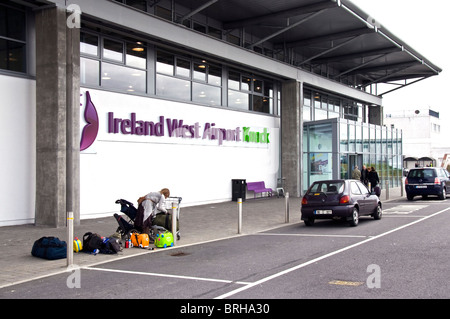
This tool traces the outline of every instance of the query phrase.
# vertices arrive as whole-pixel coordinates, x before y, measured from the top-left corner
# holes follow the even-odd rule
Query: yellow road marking
[[[334,281],[330,281],[329,284],[345,286],[359,286],[365,283],[363,282],[356,282],[348,281],[336,280],[332,280]]]

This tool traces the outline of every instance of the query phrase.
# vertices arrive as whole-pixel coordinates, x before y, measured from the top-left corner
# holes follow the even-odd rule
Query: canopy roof
[[[227,33],[237,29],[244,31],[243,44],[247,48],[260,52],[261,48],[271,47],[277,58],[303,69],[316,73],[357,88],[365,88],[373,84],[401,81],[395,89],[385,92],[380,95],[390,92],[440,73],[442,70],[395,36],[371,17],[348,0],[197,0],[173,0],[176,15],[186,11],[179,8],[187,8],[188,12],[181,17],[173,15],[175,22],[180,24],[200,13],[221,23],[223,28]],[[42,0],[9,0],[13,2],[32,7],[44,6],[52,1]],[[162,0],[143,0],[138,2],[147,2],[148,8],[159,4]],[[133,6],[134,1],[114,0]]]
[[[200,12],[223,23],[223,29],[230,30],[241,28],[252,35],[252,39],[245,39],[247,48],[252,49],[270,41],[274,49],[295,52],[295,57],[289,60],[293,64],[306,69],[320,68],[320,72],[333,79],[339,81],[346,77],[352,85],[362,87],[378,83],[388,83],[394,81],[405,80],[403,86],[439,74],[442,70],[395,36],[385,28],[348,0],[245,0],[175,0],[175,3],[191,9],[191,12],[178,20],[180,22]]]

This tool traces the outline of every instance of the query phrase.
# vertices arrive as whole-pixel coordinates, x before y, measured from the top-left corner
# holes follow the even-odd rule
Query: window
[[[150,46],[146,43],[130,37],[121,36],[110,31],[102,33],[85,28],[80,33],[80,81],[82,85],[91,86],[98,86],[108,89],[134,94],[154,94],[160,97],[182,101],[188,101],[211,106],[227,106],[231,108],[270,114],[279,114],[281,102],[281,94],[279,82],[236,69],[227,70],[221,64],[214,61],[187,53],[161,48],[154,45]],[[224,81],[228,81],[228,92],[225,88]],[[224,99],[223,94],[227,94],[228,99]]]
[[[24,73],[26,72],[26,13],[20,10],[8,7],[5,7],[0,4],[0,69]]]
[[[357,182],[357,186],[358,185],[360,189],[362,194],[365,195],[369,194],[369,190],[368,189],[365,185],[360,182]]]
[[[143,43],[138,41],[139,42],[133,43],[127,43],[126,61],[126,65],[142,69],[146,69],[147,65],[147,51]]]
[[[236,70],[230,70],[228,76],[228,107],[254,111],[263,113],[274,114],[274,109],[275,85],[273,81],[260,78],[252,75],[244,74]]]
[[[156,94],[158,95],[181,100],[191,101],[208,105],[220,106],[222,103],[222,70],[221,66],[211,63],[204,59],[198,60],[185,55],[181,56],[165,51],[157,50],[157,65]]]
[[[85,33],[81,33],[80,36],[80,52],[86,54],[91,55],[98,56],[99,41],[99,37],[96,35],[89,34]]]
[[[133,69],[118,65],[104,62],[102,65],[102,75],[101,82],[103,87],[108,88],[114,89],[118,89],[129,92],[135,92],[146,93],[146,72],[144,71]]]
[[[107,39],[104,39],[103,52],[103,58],[120,62],[124,61],[123,60],[124,44],[121,42],[116,41]]]
[[[99,86],[106,88],[126,92],[147,93],[147,48],[145,43],[136,41],[132,42],[115,40],[110,38],[105,38],[101,35],[87,32],[80,32],[80,81],[82,85]]]
[[[350,185],[351,193],[357,195],[361,195],[361,191],[357,184],[355,183],[357,182],[351,182]]]

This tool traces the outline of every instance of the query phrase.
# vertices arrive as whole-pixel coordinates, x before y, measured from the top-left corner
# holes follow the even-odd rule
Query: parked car
[[[316,219],[345,219],[349,222],[351,226],[357,226],[359,222],[359,217],[365,215],[369,215],[378,221],[382,216],[382,204],[376,193],[371,193],[365,185],[359,181],[355,180],[326,180],[324,181],[317,181],[312,184],[302,199],[301,212],[301,218],[307,226],[312,226]]]
[[[424,199],[429,195],[434,195],[438,196],[442,200],[446,198],[448,191],[450,194],[450,180],[448,171],[442,168],[430,167],[423,168],[414,168],[410,170],[406,179],[405,180],[405,191],[406,191],[408,200],[413,200],[414,196],[418,196],[421,195]]]

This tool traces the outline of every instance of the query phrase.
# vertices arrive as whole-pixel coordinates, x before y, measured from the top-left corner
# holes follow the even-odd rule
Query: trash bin
[[[232,179],[232,201],[237,201],[239,197],[240,199],[241,197],[244,202],[246,199],[246,192],[247,184],[245,179]]]

